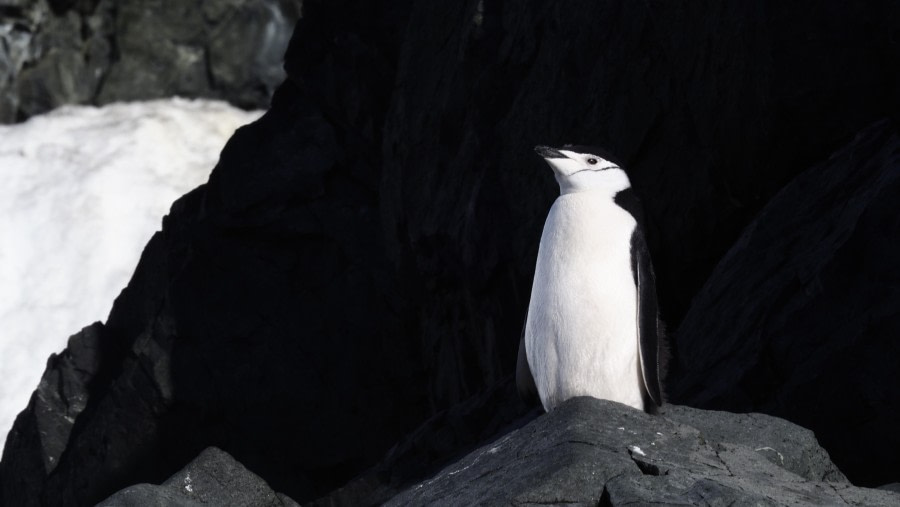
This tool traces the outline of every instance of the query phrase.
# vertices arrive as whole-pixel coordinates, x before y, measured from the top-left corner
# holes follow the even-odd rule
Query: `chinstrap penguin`
[[[539,145],[534,149],[551,166],[560,188],[560,195],[551,206],[541,237],[530,302],[518,352],[517,385],[521,396],[527,400],[537,397],[548,412],[567,399],[578,396],[588,396],[617,401],[653,414],[663,404],[660,363],[664,330],[659,319],[654,274],[644,234],[641,206],[623,169],[603,149],[567,145],[558,149]]]

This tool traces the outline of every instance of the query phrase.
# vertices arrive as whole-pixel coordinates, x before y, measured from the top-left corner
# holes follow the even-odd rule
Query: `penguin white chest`
[[[589,191],[561,195],[552,206],[545,224],[540,244],[524,337],[527,357],[542,404],[548,411],[569,398],[584,395],[617,401],[643,410],[637,331],[637,297],[631,259],[631,238],[637,224],[633,217],[607,197]]]

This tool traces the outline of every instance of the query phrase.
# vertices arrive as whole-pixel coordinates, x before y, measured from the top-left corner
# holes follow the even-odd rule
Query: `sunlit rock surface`
[[[426,480],[412,486],[386,503],[390,506],[419,505],[569,505],[609,507],[631,505],[827,505],[894,506],[900,499],[898,493],[853,487],[834,467],[809,431],[776,418],[755,414],[734,414],[671,406],[660,416],[651,416],[617,403],[589,398],[575,398],[518,430],[481,447]]]
[[[273,91],[285,78],[281,60],[295,24],[301,15],[302,0],[206,0],[202,2],[186,2],[174,0],[7,0],[0,3],[0,123],[16,122],[66,104],[102,104],[179,96],[224,100],[246,109],[267,108]]]

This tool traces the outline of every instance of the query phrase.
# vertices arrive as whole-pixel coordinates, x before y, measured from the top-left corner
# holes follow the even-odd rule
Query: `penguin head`
[[[578,192],[596,191],[607,194],[612,198],[616,193],[631,187],[630,180],[618,163],[614,161],[612,156],[603,149],[583,146],[565,145],[560,149],[540,145],[535,147],[535,151],[549,164],[553,171],[560,188],[561,195]]]

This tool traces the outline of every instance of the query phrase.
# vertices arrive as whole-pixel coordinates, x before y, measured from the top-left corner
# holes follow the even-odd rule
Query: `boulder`
[[[475,450],[427,480],[417,483],[388,501],[385,505],[466,505],[487,504],[540,505],[553,504],[605,506],[644,504],[701,505],[897,505],[900,495],[888,491],[854,487],[837,473],[824,480],[809,470],[835,470],[826,453],[804,428],[760,414],[733,414],[670,406],[661,416],[651,416],[618,403],[590,398],[574,398],[525,426]],[[692,426],[689,422],[700,422],[711,431]],[[761,433],[747,433],[747,428],[761,428]]]
[[[896,336],[900,336],[900,266],[900,222],[897,218],[897,196],[900,191],[900,133],[891,121],[883,121],[863,131],[845,147],[793,180],[769,202],[715,269],[676,334],[680,355],[672,376],[671,397],[696,406],[737,411],[758,411],[783,417],[813,430],[838,465],[854,482],[872,487],[896,481],[900,464],[900,436],[892,429],[900,427],[900,390],[895,376],[900,367]]]
[[[60,355],[52,354],[37,389],[33,394],[26,409],[21,413],[7,439],[8,443],[3,451],[2,469],[16,470],[16,474],[7,476],[1,491],[9,497],[35,497],[41,490],[35,486],[43,483],[33,480],[37,477],[43,478],[53,472],[66,448],[75,420],[86,407],[91,395],[91,385],[97,378],[102,366],[101,359],[112,344],[103,340],[104,330],[102,323],[95,323],[70,338],[66,349]]]
[[[464,402],[437,413],[401,439],[377,464],[330,493],[304,505],[314,507],[331,507],[381,504],[399,493],[411,483],[438,472],[450,463],[487,442],[498,438],[526,424],[544,411],[541,407],[526,407],[518,396],[514,380],[510,377]]]
[[[215,447],[210,447],[204,451],[180,471],[158,486],[147,484],[140,484],[123,489],[97,505],[101,507],[145,507],[149,506],[172,507],[194,507],[202,505],[244,507],[299,507],[299,505],[288,497],[276,493],[258,476],[248,470],[227,453]]]

